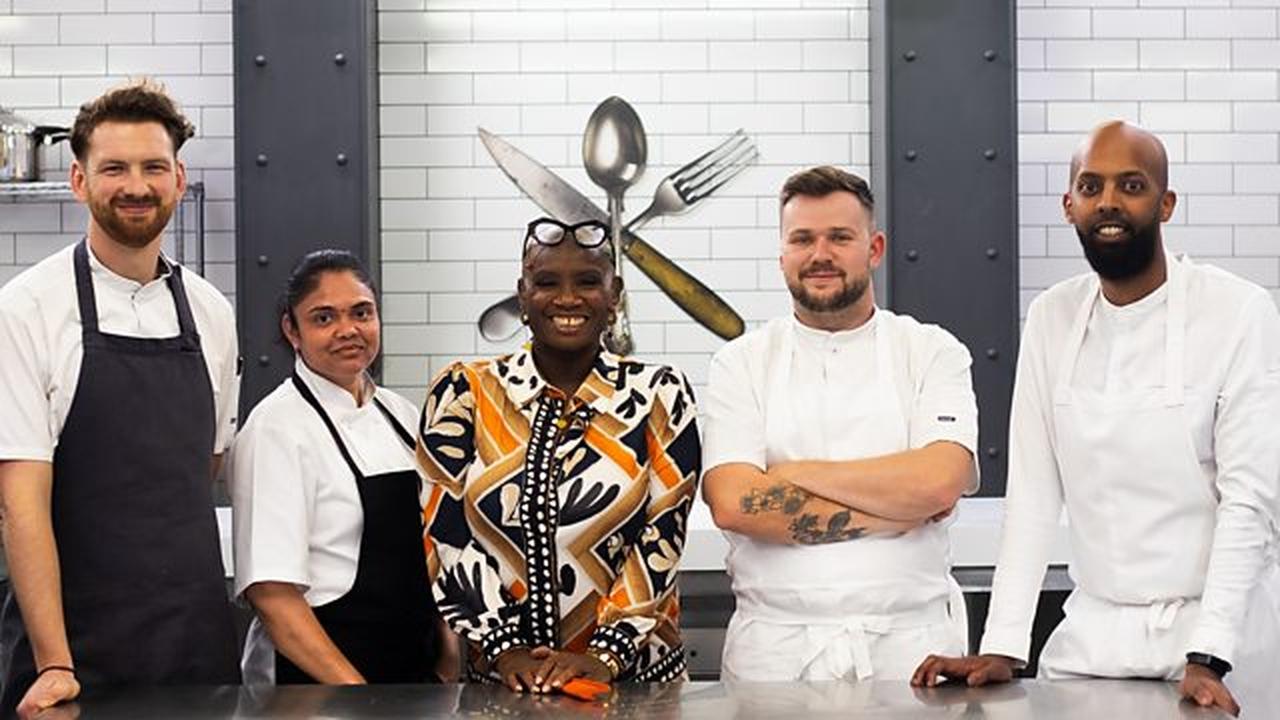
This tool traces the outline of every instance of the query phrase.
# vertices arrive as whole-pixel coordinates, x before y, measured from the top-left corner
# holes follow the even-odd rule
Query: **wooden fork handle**
[[[702,283],[642,239],[629,231],[624,233],[622,247],[626,256],[660,288],[685,312],[721,338],[732,339],[742,334],[745,328],[744,321],[727,303]]]

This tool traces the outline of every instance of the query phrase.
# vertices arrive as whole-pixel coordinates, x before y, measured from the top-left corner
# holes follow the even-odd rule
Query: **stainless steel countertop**
[[[1165,720],[1172,718],[1228,718],[1225,713],[1203,710],[1179,701],[1175,684],[1155,681],[1082,680],[1053,682],[1027,680],[977,690],[955,685],[917,691],[904,682],[878,681],[859,683],[724,683],[624,684],[616,687],[612,698],[603,704],[581,702],[567,697],[519,695],[494,685],[323,687],[319,686],[249,687],[186,687],[122,690],[84,697],[78,702],[41,713],[41,720],[177,718],[204,720],[231,718],[354,718],[536,717],[623,718],[749,718],[794,720],[829,717],[918,718],[975,718],[1057,720],[1111,718]]]

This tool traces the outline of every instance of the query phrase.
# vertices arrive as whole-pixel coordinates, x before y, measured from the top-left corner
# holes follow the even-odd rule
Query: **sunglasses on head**
[[[579,247],[593,249],[606,245],[611,235],[608,225],[596,220],[589,220],[573,224],[566,224],[550,217],[543,217],[528,223],[525,239],[525,251],[534,243],[545,246],[555,246],[560,244],[570,235]]]

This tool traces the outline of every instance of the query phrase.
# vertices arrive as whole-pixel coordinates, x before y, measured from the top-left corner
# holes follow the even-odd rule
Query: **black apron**
[[[314,408],[323,421],[355,478],[364,517],[356,576],[351,588],[340,598],[312,609],[328,636],[369,683],[418,683],[439,681],[434,669],[439,654],[438,617],[425,559],[419,476],[415,470],[409,469],[366,477],[355,463],[333,423],[312,392],[295,373],[292,381],[300,395]],[[277,651],[275,659],[276,684],[315,683],[314,679]],[[417,446],[412,435],[404,429],[379,400],[372,400],[401,439],[411,450]]]
[[[216,431],[216,415],[210,379],[179,268],[175,265],[166,282],[177,308],[179,336],[160,340],[101,334],[85,241],[74,249],[73,260],[83,340],[83,359],[72,404],[54,454],[51,512],[60,565],[62,599],[67,635],[78,680],[86,690],[105,685],[153,684],[238,684],[237,638],[226,587],[211,486],[211,463]],[[29,643],[12,590],[0,612],[0,648],[5,671],[1,712],[11,712],[36,677]]]

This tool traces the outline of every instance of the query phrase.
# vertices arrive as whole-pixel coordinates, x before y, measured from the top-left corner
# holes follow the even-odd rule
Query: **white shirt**
[[[1191,646],[1228,658],[1242,628],[1249,590],[1262,572],[1275,528],[1280,457],[1280,315],[1266,290],[1217,268],[1171,259],[1187,276],[1184,378],[1186,405],[1194,450],[1217,495],[1216,526],[1210,546],[1194,538],[1186,548],[1170,548],[1170,553],[1209,554],[1208,570]],[[1053,394],[1070,326],[1081,305],[1096,286],[1090,273],[1056,284],[1033,301],[1022,335],[1011,417],[1010,457],[1005,523],[982,652],[1027,659],[1031,627],[1050,545],[1064,505],[1064,483],[1055,449]],[[1168,285],[1134,303],[1118,308],[1100,297],[1088,322],[1071,383],[1072,388],[1102,390],[1163,387]]]
[[[797,340],[788,383],[791,392],[804,397],[796,406],[823,407],[836,394],[845,402],[853,402],[876,382],[895,382],[903,414],[908,420],[908,449],[917,449],[939,440],[953,441],[976,453],[977,441],[977,413],[970,374],[971,357],[965,346],[943,328],[877,308],[872,320],[853,330],[832,333],[808,328],[791,317],[776,319],[771,323],[790,323],[795,329]],[[770,347],[765,326],[729,342],[713,358],[704,402],[704,470],[731,462],[745,462],[767,470],[765,426],[770,369],[779,362],[778,347]],[[899,371],[890,379],[875,377],[875,327],[879,324],[891,346],[892,365]],[[843,440],[843,428],[815,421],[812,427],[835,458]]]
[[[228,484],[232,500],[235,559],[235,593],[240,596],[250,584],[266,581],[291,582],[302,590],[309,606],[322,605],[344,596],[355,582],[363,523],[362,507],[355,479],[319,414],[300,394],[288,378],[252,410],[232,446],[228,466]],[[352,457],[366,477],[417,468],[414,451],[406,445],[372,401],[357,406],[351,393],[320,376],[298,359],[294,369],[331,418]],[[274,677],[274,647],[258,619],[254,619],[246,642],[244,668],[246,682],[271,682]],[[417,427],[418,409],[404,398],[384,388],[376,388],[376,396],[410,433]]]
[[[0,397],[0,460],[29,460],[51,462],[76,391],[83,355],[82,334],[73,264],[73,244],[22,272],[0,289]],[[210,377],[216,416],[215,454],[225,450],[235,432],[239,388],[237,340],[232,307],[225,297],[207,281],[185,268],[182,277]],[[100,331],[106,334],[151,338],[176,337],[180,331],[174,300],[163,275],[143,284],[116,274],[101,263],[90,249],[89,268],[95,292]]]
[[[832,333],[807,328],[792,317],[780,318],[725,345],[713,359],[704,400],[704,468],[735,462],[751,463],[763,470],[780,459],[846,460],[919,448],[936,441],[953,441],[974,452],[977,441],[977,410],[970,377],[971,358],[966,348],[944,329],[878,308],[870,321],[854,330]],[[845,543],[804,546],[776,545],[726,531],[731,549],[726,561],[739,607],[772,615],[788,614],[799,607],[810,621],[826,615],[895,614],[927,606],[950,595],[947,523],[936,523],[896,537],[872,536]],[[870,453],[862,449],[863,438],[849,436],[855,424],[873,421],[876,417],[905,419],[905,437]],[[892,377],[879,376],[876,346],[888,342],[885,364]],[[881,411],[867,410],[895,396],[900,407]]]

